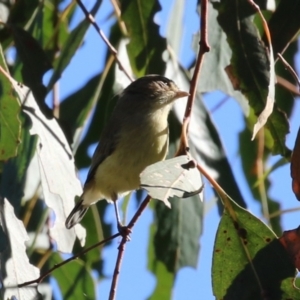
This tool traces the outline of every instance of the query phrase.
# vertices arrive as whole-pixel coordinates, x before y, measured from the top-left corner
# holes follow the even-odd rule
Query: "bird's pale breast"
[[[147,166],[164,159],[167,153],[168,147],[168,128],[167,117],[169,110],[168,107],[161,109],[160,113],[146,116],[152,118],[151,122],[145,120],[141,120],[139,125],[132,126],[121,131],[120,139],[114,152],[109,156],[99,165],[95,174],[94,182],[84,198],[85,204],[94,202],[102,198],[111,199],[113,194],[121,195],[139,188],[140,182],[139,175]],[[134,122],[129,123],[134,125]],[[127,134],[122,134],[124,132]]]

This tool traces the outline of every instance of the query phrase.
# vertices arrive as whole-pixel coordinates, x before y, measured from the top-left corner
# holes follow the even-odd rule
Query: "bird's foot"
[[[130,235],[132,232],[131,228],[128,227],[123,225],[120,223],[118,223],[118,230],[121,236],[127,240],[125,241],[130,241],[131,239],[130,240]]]

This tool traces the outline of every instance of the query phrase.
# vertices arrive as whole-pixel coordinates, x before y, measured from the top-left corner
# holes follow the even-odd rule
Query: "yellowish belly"
[[[154,128],[157,130],[140,130],[139,128],[133,129],[129,136],[133,138],[128,138],[128,135],[121,138],[115,151],[101,163],[96,172],[94,180],[90,186],[88,191],[85,192],[84,203],[89,204],[96,202],[97,200],[104,199],[111,200],[114,194],[120,196],[140,187],[140,180],[139,175],[146,167],[165,158],[168,148],[168,126],[167,122],[163,128]],[[136,134],[140,134],[139,138]],[[148,135],[150,131],[152,134]]]

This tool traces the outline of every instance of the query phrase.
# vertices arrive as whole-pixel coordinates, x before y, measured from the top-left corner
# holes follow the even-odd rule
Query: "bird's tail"
[[[83,205],[83,199],[81,199],[75,206],[67,218],[65,222],[65,225],[67,229],[71,229],[74,226],[81,221],[87,211],[89,207],[88,205]]]

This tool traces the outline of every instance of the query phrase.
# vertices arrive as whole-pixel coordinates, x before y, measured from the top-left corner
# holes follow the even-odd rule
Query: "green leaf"
[[[227,39],[232,51],[231,65],[230,72],[232,77],[236,80],[236,88],[240,89],[248,99],[251,106],[257,116],[263,111],[268,93],[269,77],[269,62],[266,50],[258,34],[257,29],[253,23],[250,16],[255,12],[249,2],[236,0],[234,2],[225,0],[220,3],[215,3],[214,6],[219,12],[218,21],[221,26],[227,35]],[[289,131],[289,126],[285,114],[280,111],[275,104],[273,112],[266,125],[272,134],[273,142],[271,147],[273,154],[280,154],[284,156],[290,156],[290,151],[285,145],[285,139],[286,135]]]
[[[70,62],[74,55],[77,50],[82,43],[84,36],[90,25],[90,22],[86,19],[84,19],[70,34],[61,51],[59,58],[55,61],[54,66],[54,71],[48,85],[47,89],[49,91],[60,77],[63,72],[67,66]],[[94,16],[96,14],[102,2],[103,1],[96,1],[96,2],[90,13]]]
[[[8,237],[4,231],[4,229],[1,225],[0,227],[0,253],[2,254],[7,248],[9,244],[9,240]],[[5,259],[2,255],[2,262]],[[1,200],[2,202],[2,198],[0,198]]]
[[[101,84],[101,92],[97,100],[94,111],[90,121],[90,125],[87,133],[80,144],[76,153],[76,165],[80,168],[90,166],[91,160],[87,153],[88,148],[94,143],[98,142],[103,128],[107,121],[115,105],[117,98],[115,95],[120,92],[120,87],[116,86],[115,71],[116,65],[114,62],[111,67],[107,71],[107,73],[103,80],[104,80]],[[110,41],[116,48],[119,43],[121,39],[121,34],[120,30],[116,24],[111,27]],[[110,54],[108,51],[106,62],[105,65],[109,64]]]
[[[86,238],[86,246],[90,246],[112,235],[111,225],[104,222],[106,209],[107,205],[110,205],[105,201],[98,201],[96,205],[91,206],[82,220],[81,225],[85,228],[87,233]],[[98,247],[92,250],[87,253],[81,258],[84,262],[87,267],[91,268],[97,272],[98,276],[105,276],[103,273],[103,265],[104,263],[102,257],[102,247]],[[77,253],[83,250],[77,239],[72,253]],[[104,247],[110,245],[110,241],[103,246]]]
[[[17,216],[19,216],[21,206],[21,202],[24,194],[24,190],[26,178],[26,172],[31,160],[33,155],[36,150],[37,136],[32,136],[29,132],[31,125],[27,116],[22,116],[22,125],[21,142],[19,150],[17,156],[11,159],[4,163],[2,176],[0,184],[0,194],[8,199],[13,206],[15,210]]]
[[[21,126],[19,118],[20,106],[17,98],[12,92],[11,84],[7,78],[2,74],[0,84],[0,161],[6,160],[17,155],[18,148],[20,143]],[[7,69],[1,46],[0,48],[0,65],[5,69]]]
[[[95,284],[92,276],[91,271],[82,261],[78,260],[69,263],[55,270],[51,275],[56,279],[61,291],[62,295],[62,299],[66,300],[77,299],[83,299],[92,300],[96,299]],[[52,266],[62,262],[62,259],[58,253],[52,253],[49,259],[49,264]]]
[[[170,199],[172,209],[167,208],[164,204],[158,201],[155,207],[157,227],[154,239],[155,251],[156,259],[164,263],[169,272],[176,274],[180,268],[187,266],[196,267],[199,253],[199,240],[202,230],[203,207],[203,203],[198,195],[184,199],[174,198]]]
[[[298,12],[300,11],[300,0],[294,0],[292,1],[279,1],[278,5],[275,11],[268,22],[268,26],[271,34],[274,53],[275,58],[277,58],[277,53],[282,53],[299,32],[300,26],[300,20]]]
[[[300,292],[294,288],[293,283],[296,271],[288,254],[269,228],[257,218],[237,205],[231,200],[229,200],[231,204],[224,212],[218,228],[214,248],[213,265],[212,269],[213,289],[216,299],[244,300],[249,299],[281,299],[300,299]]]
[[[59,6],[61,5],[57,2],[50,5],[46,3],[37,7],[37,11],[31,25],[28,30],[39,42],[42,46],[50,60],[54,61],[58,51],[63,48],[69,36],[69,32],[68,25],[70,20],[74,13],[75,3],[69,5],[61,12]]]
[[[61,103],[60,108],[60,118],[59,116],[60,124],[64,128],[64,132],[69,138],[69,140],[73,138],[77,129],[83,127],[88,118],[88,117],[98,98],[100,92],[99,87],[101,88],[100,82],[101,80],[101,74],[97,74],[92,78],[81,88],[69,96]]]
[[[156,287],[149,300],[164,299],[171,299],[172,291],[173,286],[175,277],[173,273],[169,272],[164,264],[156,259],[155,254],[155,250],[153,242],[155,231],[155,226],[153,223],[150,228],[149,240],[148,257],[148,269],[156,276],[157,282]]]
[[[2,93],[0,101],[0,160],[3,161],[8,159],[17,155],[18,148],[20,143],[20,132],[21,130],[20,125],[20,121],[18,115],[20,108],[16,98],[12,95],[8,83],[2,81],[0,84],[0,89]]]
[[[1,21],[6,23],[7,26],[1,29],[0,33],[0,37],[1,45],[5,51],[12,46],[12,36],[11,31],[9,27],[12,24],[21,28],[25,28],[31,21],[36,12],[42,4],[37,0],[27,1],[29,0],[22,0],[13,3],[5,2],[1,2],[6,4],[9,9],[9,15],[8,20],[1,18]]]
[[[255,200],[259,201],[261,204],[261,210],[266,219],[271,214],[276,211],[280,210],[280,203],[276,201],[269,196],[270,190],[270,181],[267,176],[267,178],[259,178],[264,174],[259,174],[257,166],[258,160],[258,140],[251,141],[251,131],[246,127],[239,135],[240,152],[243,170],[249,186],[249,188]],[[280,215],[276,217],[269,220],[273,230],[278,234],[280,234],[282,230],[281,227],[281,220]],[[262,164],[266,164],[268,153],[265,153],[262,158]],[[265,191],[265,194],[260,192]],[[248,127],[253,128],[251,125]]]
[[[87,151],[91,144],[98,142],[102,131],[110,114],[113,109],[115,102],[116,98],[112,99],[114,95],[115,91],[114,86],[114,68],[111,68],[106,77],[103,84],[101,92],[90,122],[90,126],[87,133],[80,144],[76,153],[76,165],[80,168],[86,167],[90,165],[91,159],[88,155]]]
[[[163,53],[167,47],[166,39],[161,37],[159,34],[159,27],[154,21],[154,16],[161,8],[159,2],[156,0],[149,0],[145,1],[137,0],[122,0],[121,3],[122,19],[125,23],[130,41],[127,47],[128,54],[132,68],[136,76],[140,77],[146,74],[164,74],[165,64],[162,58]]]
[[[77,226],[72,230],[67,230],[63,225],[66,217],[72,209],[72,202],[76,196],[82,194],[82,188],[77,176],[74,166],[74,161],[71,150],[60,127],[54,119],[48,121],[41,112],[32,95],[29,91],[28,87],[19,85],[13,78],[9,78],[13,85],[14,90],[18,95],[19,99],[22,104],[27,104],[24,107],[25,112],[30,116],[32,123],[31,134],[37,134],[39,137],[37,152],[39,163],[41,180],[45,202],[55,213],[55,224],[50,230],[51,237],[56,241],[58,250],[65,252],[71,251],[76,235],[84,244],[85,236],[85,232],[81,226]]]
[[[11,25],[8,27],[10,27],[18,54],[23,64],[21,72],[24,84],[28,86],[32,91],[35,98],[40,108],[40,109],[47,118],[52,118],[52,110],[45,104],[46,90],[45,86],[43,84],[43,76],[47,71],[51,69],[51,64],[42,48],[35,38],[33,38],[31,34],[21,28]]]
[[[230,63],[232,52],[227,42],[225,33],[216,21],[217,15],[217,11],[213,7],[212,3],[208,2],[208,29],[209,44],[211,48],[209,52],[205,54],[205,58],[200,73],[200,78],[197,89],[201,93],[211,92],[217,90],[221,91],[237,100],[241,106],[246,115],[249,109],[249,105],[241,92],[234,89],[225,71],[225,69]],[[200,35],[198,34],[194,39],[194,49],[195,53],[198,53]]]

